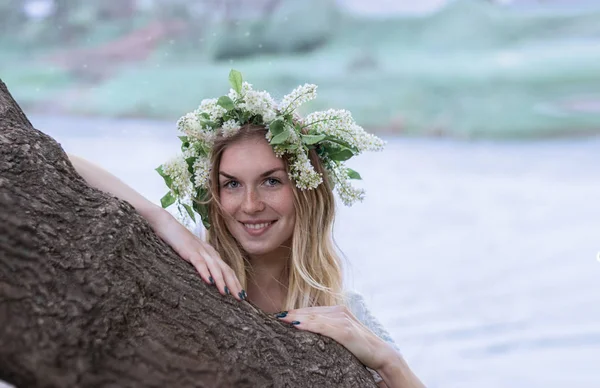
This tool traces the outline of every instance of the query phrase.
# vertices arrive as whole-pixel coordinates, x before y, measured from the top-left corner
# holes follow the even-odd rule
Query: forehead
[[[222,154],[220,164],[220,171],[235,175],[242,174],[259,174],[272,169],[285,167],[282,158],[278,158],[275,154],[271,146],[263,136],[254,136],[253,137],[238,140],[227,146]]]

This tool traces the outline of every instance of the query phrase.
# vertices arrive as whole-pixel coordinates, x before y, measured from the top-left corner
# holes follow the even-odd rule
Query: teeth
[[[250,229],[256,229],[256,230],[264,228],[270,225],[272,223],[262,223],[260,224],[244,224],[244,226]]]

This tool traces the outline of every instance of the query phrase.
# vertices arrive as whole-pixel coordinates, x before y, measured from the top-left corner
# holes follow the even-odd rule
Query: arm
[[[380,368],[377,368],[377,373],[385,380],[379,383],[379,387],[400,388],[425,388],[425,386],[412,371],[401,355],[393,349],[388,349],[387,351],[389,355],[384,358],[388,361]]]
[[[141,216],[147,220],[156,232],[157,224],[168,221],[170,214],[159,206],[154,204],[126,184],[118,178],[107,171],[82,158],[69,154],[68,157],[76,170],[90,186],[110,194],[131,204]]]
[[[236,299],[241,300],[245,299],[246,295],[234,272],[220,257],[213,247],[193,234],[167,211],[145,198],[118,178],[107,171],[82,158],[72,155],[67,155],[76,170],[90,186],[110,194],[131,204],[139,214],[147,220],[152,228],[159,237],[168,244],[184,259],[194,266],[205,282],[216,285],[222,295],[232,294]]]
[[[335,340],[344,346],[358,358],[371,372],[379,387],[400,388],[424,388],[425,386],[411,370],[401,355],[388,332],[371,313],[367,307],[363,298],[360,294],[349,292],[346,296],[346,305],[336,306],[320,306],[291,310],[277,315],[278,318],[293,325],[300,330],[307,330],[327,336]]]

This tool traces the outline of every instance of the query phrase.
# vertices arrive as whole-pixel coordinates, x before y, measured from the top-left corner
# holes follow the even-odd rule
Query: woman
[[[345,167],[343,162],[361,151],[382,149],[383,142],[356,125],[347,111],[316,112],[301,120],[295,112],[300,104],[316,97],[316,85],[305,85],[296,89],[278,105],[266,92],[254,91],[250,84],[243,83],[239,72],[231,71],[230,78],[232,88],[229,94],[218,99],[204,100],[197,110],[182,117],[177,125],[185,136],[181,137],[183,154],[158,168],[170,190],[161,201],[164,208],[176,202],[192,218],[199,214],[208,232],[208,244],[192,234],[163,209],[158,208],[108,173],[79,158],[71,157],[74,166],[89,183],[131,203],[151,224],[155,232],[196,268],[205,282],[214,284],[223,295],[233,294],[240,301],[247,299],[260,308],[297,328],[329,336],[347,348],[369,369],[381,387],[423,387],[396,349],[389,335],[369,312],[360,296],[354,293],[344,292],[341,265],[332,243],[332,229],[334,217],[334,186],[345,204],[362,199],[363,192],[352,188],[347,179],[361,178],[356,172]]]

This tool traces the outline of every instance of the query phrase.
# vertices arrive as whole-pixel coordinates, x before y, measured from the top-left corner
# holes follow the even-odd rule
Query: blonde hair
[[[334,246],[332,233],[335,213],[335,203],[331,186],[325,169],[315,151],[311,150],[308,156],[316,171],[323,175],[323,183],[313,190],[300,190],[293,184],[295,216],[296,221],[293,231],[291,253],[287,266],[288,288],[283,309],[288,310],[306,307],[335,305],[343,303],[342,290],[343,286],[341,261]],[[207,233],[208,241],[234,271],[243,287],[247,288],[247,281],[251,268],[247,255],[228,230],[225,220],[225,215],[219,203],[219,169],[222,155],[227,146],[239,140],[257,136],[265,136],[266,127],[248,124],[243,126],[235,136],[227,137],[219,135],[214,144],[212,155],[209,183],[210,190],[208,202],[211,225]],[[289,169],[288,159],[284,156],[284,165]]]

